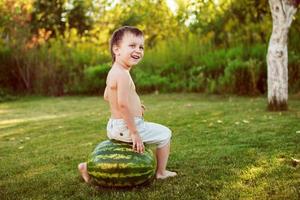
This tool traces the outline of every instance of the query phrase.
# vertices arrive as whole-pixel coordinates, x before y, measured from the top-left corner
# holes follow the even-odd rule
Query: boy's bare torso
[[[136,91],[134,83],[130,75],[129,71],[115,66],[113,67],[112,67],[108,74],[106,82],[106,86],[104,94],[104,99],[109,102],[111,114],[111,118],[117,119],[122,118],[122,115],[121,110],[118,104],[118,80],[121,76],[127,76],[129,79],[129,83],[128,81],[129,86],[128,95],[129,109],[132,116],[138,117],[142,116],[142,111],[140,99]]]

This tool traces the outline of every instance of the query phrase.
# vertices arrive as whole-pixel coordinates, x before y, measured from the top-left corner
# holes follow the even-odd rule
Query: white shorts
[[[172,133],[170,129],[162,125],[155,123],[149,122],[145,122],[143,118],[141,117],[135,117],[134,119],[137,130],[143,142],[147,144],[156,144],[157,148],[161,148],[168,144],[170,141],[171,137],[171,133]],[[114,119],[110,118],[107,125],[107,134],[108,138],[130,143],[132,142],[132,140],[130,136],[129,130],[126,123],[123,119]]]

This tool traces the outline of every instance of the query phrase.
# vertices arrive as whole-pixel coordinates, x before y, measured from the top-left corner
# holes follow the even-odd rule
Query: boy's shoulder
[[[118,77],[123,76],[127,77],[131,75],[127,72],[128,71],[122,69],[118,67],[113,67],[109,70],[108,75],[109,76],[116,76]]]
[[[116,80],[116,81],[120,79],[124,79],[125,77],[125,79],[129,78],[130,74],[127,72],[125,71],[127,70],[123,70],[117,67],[112,67],[109,71],[107,77],[107,79],[112,80]]]
[[[118,67],[113,67],[113,65],[109,71],[108,75],[118,74],[119,75],[126,75],[127,74],[125,70],[122,70],[122,69]]]

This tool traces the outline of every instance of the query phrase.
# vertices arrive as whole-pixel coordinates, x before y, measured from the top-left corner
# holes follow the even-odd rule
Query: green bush
[[[204,73],[204,67],[202,66],[194,66],[196,67],[192,67],[189,71],[188,77],[189,77],[187,81],[187,91],[192,92],[204,92],[206,88],[205,86],[206,76],[205,78],[203,71]]]
[[[295,93],[300,91],[300,55],[294,51],[290,51],[289,54],[289,59],[288,72],[289,90],[290,93]]]
[[[165,77],[163,77],[158,74],[153,74],[145,72],[144,70],[140,68],[135,68],[137,69],[133,69],[133,74],[134,80],[136,84],[136,87],[139,92],[143,92],[145,93],[155,91],[166,91],[165,89],[165,85],[167,85],[168,81],[169,80]]]
[[[267,73],[266,56],[267,44],[239,45],[229,48],[220,48],[208,43],[201,42],[194,34],[189,36],[175,38],[160,42],[152,49],[146,49],[143,61],[132,69],[134,81],[139,92],[151,92],[155,91],[168,92],[197,92],[220,93],[232,93],[242,95],[253,95],[267,93]],[[107,52],[101,52],[97,45],[90,42],[72,42],[57,38],[49,41],[45,44],[21,53],[16,49],[0,45],[0,87],[9,88],[13,91],[19,93],[23,91],[30,93],[51,95],[80,94],[84,93],[97,94],[105,89],[105,79],[111,64]],[[289,53],[289,92],[294,93],[300,91],[300,72],[299,68],[300,56],[292,49]],[[25,81],[21,73],[27,73]]]
[[[82,92],[92,94],[99,94],[100,92],[103,93],[106,86],[106,77],[111,67],[111,63],[105,63],[107,64],[95,65],[97,66],[87,67],[84,71],[84,81],[82,85],[83,86],[77,86],[78,88],[82,88]]]
[[[265,61],[266,49],[265,45],[243,46],[239,46],[225,49],[221,48],[212,49],[210,45],[205,50],[205,45],[201,45],[195,38],[191,37],[186,42],[181,39],[173,40],[159,44],[154,49],[146,53],[145,60],[138,67],[138,72],[136,77],[138,85],[140,85],[141,90],[150,91],[158,90],[158,88],[163,91],[178,91],[197,92],[224,93],[229,92],[244,95],[252,95],[261,92],[265,92],[266,82]],[[196,45],[199,45],[197,50]]]
[[[259,70],[261,66],[261,62],[255,59],[249,59],[248,61],[244,61],[237,59],[233,60],[230,60],[225,70],[225,73],[222,79],[223,86],[227,89],[225,90],[240,95],[253,95],[258,93],[257,87],[256,87],[258,80],[259,74]]]
[[[12,95],[10,91],[6,89],[2,88],[0,88],[0,102],[4,102],[8,101],[15,100],[19,97]]]
[[[16,90],[18,88],[14,88],[14,87],[13,83],[15,82],[14,79],[12,72],[11,74],[10,66],[14,64],[12,58],[12,54],[11,49],[6,46],[3,44],[4,45],[0,45],[0,87],[5,88],[3,87],[7,88],[11,87],[12,90]]]
[[[109,61],[109,56],[105,53],[101,53],[98,47],[94,44],[90,42],[85,42],[69,43],[61,39],[57,39],[50,42],[48,49],[49,53],[53,58],[51,59],[55,61],[55,65],[54,67],[58,70],[56,75],[61,81],[60,85],[64,85],[62,89],[64,93],[68,94],[91,93],[94,89],[95,85],[85,76],[91,76],[90,73],[85,71],[90,67],[87,66],[94,66],[100,63],[106,63]],[[102,64],[100,65],[106,65]],[[88,88],[91,87],[91,89]]]
[[[19,49],[8,46],[6,47],[0,46],[0,73],[0,86],[8,88],[13,91],[18,92],[26,91],[26,93],[34,94],[53,95],[57,96],[67,94],[75,94],[89,92],[84,90],[82,85],[84,85],[84,69],[88,66],[92,66],[100,63],[104,63],[109,60],[109,56],[105,53],[100,53],[99,48],[94,44],[90,42],[79,42],[70,44],[62,38],[50,39],[47,43],[46,43],[30,49]]]

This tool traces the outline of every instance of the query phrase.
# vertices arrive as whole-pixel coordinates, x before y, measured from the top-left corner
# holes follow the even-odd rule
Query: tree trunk
[[[24,88],[26,92],[30,91],[31,89],[31,78],[29,66],[23,63],[21,65],[20,59],[21,61],[20,55],[14,55],[14,58],[16,62],[16,68],[18,69],[17,76],[18,77],[20,77],[23,84],[25,88]],[[16,51],[12,53],[20,53],[21,55],[21,52]]]
[[[270,38],[267,56],[268,76],[268,109],[277,111],[278,110],[287,110],[288,90],[288,53],[287,49],[288,31],[293,19],[293,17],[297,10],[297,7],[289,0],[269,0],[269,3],[272,15],[273,25],[272,33]]]

